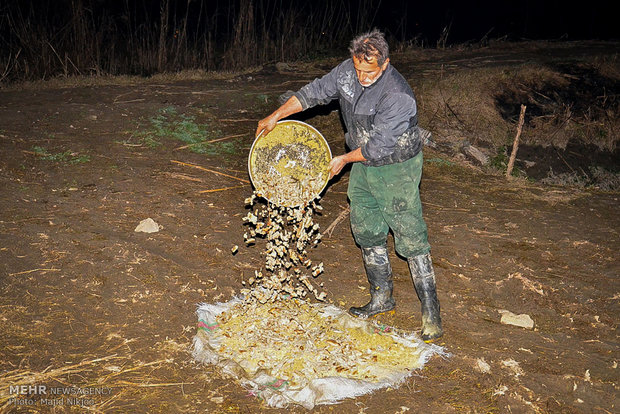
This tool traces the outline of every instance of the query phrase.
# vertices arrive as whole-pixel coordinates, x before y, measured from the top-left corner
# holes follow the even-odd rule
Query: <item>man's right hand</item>
[[[259,121],[256,131],[255,137],[257,137],[262,133],[266,135],[274,129],[279,119],[278,118],[275,112],[274,113],[263,119]]]
[[[295,113],[301,112],[303,109],[301,104],[296,96],[292,96],[281,106],[269,116],[259,121],[256,131],[256,138],[262,133],[266,134],[273,130],[279,120],[287,117]]]

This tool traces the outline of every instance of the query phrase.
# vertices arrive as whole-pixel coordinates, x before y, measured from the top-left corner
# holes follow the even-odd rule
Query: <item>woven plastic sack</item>
[[[235,298],[226,303],[208,304],[201,304],[197,310],[198,320],[198,330],[193,342],[193,357],[201,363],[217,365],[224,374],[233,377],[252,394],[264,400],[271,407],[284,408],[291,404],[297,404],[309,409],[319,404],[334,404],[346,398],[352,398],[384,388],[397,386],[423,366],[433,354],[447,355],[441,347],[423,342],[412,333],[396,332],[388,327],[373,322],[352,317],[345,311],[332,305],[324,304],[311,304],[313,314],[323,318],[329,318],[335,329],[353,329],[357,332],[367,332],[369,336],[375,333],[389,336],[394,342],[402,345],[415,354],[414,366],[387,368],[385,366],[365,367],[375,380],[352,379],[346,376],[330,375],[323,378],[319,375],[306,377],[295,386],[285,379],[272,376],[268,366],[253,370],[248,368],[249,364],[240,353],[227,358],[218,353],[222,345],[222,329],[217,318],[224,312],[242,304],[241,299]],[[315,335],[316,342],[322,340]],[[269,303],[264,306],[273,306]]]

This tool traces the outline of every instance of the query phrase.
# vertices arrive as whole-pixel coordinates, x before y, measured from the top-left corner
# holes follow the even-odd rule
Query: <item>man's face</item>
[[[360,59],[354,56],[353,61],[357,77],[359,82],[363,87],[367,87],[373,84],[381,75],[386,68],[389,62],[387,58],[383,65],[379,66],[376,57],[372,57],[370,61],[364,59]]]

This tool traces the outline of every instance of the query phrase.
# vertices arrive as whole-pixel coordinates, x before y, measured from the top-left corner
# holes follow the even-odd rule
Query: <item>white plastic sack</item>
[[[310,409],[319,404],[333,404],[343,399],[359,396],[385,387],[395,387],[423,366],[433,354],[447,355],[441,347],[423,342],[411,333],[396,332],[376,323],[352,317],[345,311],[332,305],[320,304],[309,304],[313,317],[326,318],[332,328],[324,331],[353,329],[356,333],[367,332],[372,337],[373,332],[384,337],[380,339],[384,342],[388,339],[402,350],[402,346],[412,353],[412,366],[365,366],[365,371],[371,373],[372,381],[349,377],[346,372],[342,372],[342,376],[332,375],[321,377],[321,369],[317,375],[307,375],[292,381],[272,375],[278,366],[291,362],[292,358],[282,357],[281,361],[268,360],[275,366],[261,366],[259,370],[248,358],[249,351],[232,355],[224,355],[223,341],[230,337],[220,325],[218,318],[226,311],[233,311],[243,305],[241,299],[236,298],[226,303],[203,304],[198,307],[198,332],[194,338],[193,356],[198,362],[217,365],[222,372],[234,378],[252,394],[264,400],[269,406],[283,408],[291,404],[298,404]],[[296,358],[308,358],[307,364],[312,364],[313,352],[305,354],[293,348],[290,353]],[[293,339],[283,338],[277,341],[277,355],[284,355],[287,351],[282,349]],[[322,334],[315,332],[308,337],[320,344]],[[270,318],[277,319],[282,313],[269,313]],[[278,307],[276,303],[255,306]],[[273,338],[278,332],[268,332],[269,338]],[[242,314],[235,318],[245,318]]]

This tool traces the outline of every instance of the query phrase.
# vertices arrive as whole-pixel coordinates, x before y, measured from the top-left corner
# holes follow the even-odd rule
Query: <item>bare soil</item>
[[[228,300],[241,289],[241,281],[262,266],[261,246],[243,247],[244,199],[252,193],[245,167],[257,120],[275,108],[277,96],[287,89],[295,89],[324,72],[332,62],[281,72],[273,68],[223,79],[154,81],[134,80],[105,85],[26,88],[0,91],[0,405],[4,412],[103,412],[134,413],[213,412],[218,413],[305,412],[304,408],[271,409],[213,368],[193,363],[190,353],[198,303]],[[421,192],[431,242],[445,332],[440,342],[452,356],[436,357],[402,386],[312,410],[318,413],[334,412],[618,413],[620,284],[618,192],[548,186],[520,179],[510,181],[428,147]],[[360,255],[346,219],[312,251],[312,259],[326,264],[322,279],[330,302],[342,307],[363,304],[369,294]],[[161,138],[161,146],[150,147],[138,133],[166,106],[214,126],[219,136],[234,144],[234,153],[195,154],[178,141]],[[592,47],[558,47],[529,55],[520,49],[456,51],[419,60],[394,56],[394,66],[407,61],[406,76],[451,62],[455,65],[517,65],[525,59],[580,59]],[[389,240],[395,277],[396,312],[378,317],[381,322],[412,331],[420,328],[419,304],[404,260],[395,256]],[[42,404],[40,395],[11,395],[9,387],[17,384],[110,388],[110,392],[74,406]],[[347,172],[328,187],[321,202],[324,212],[315,219],[325,230],[347,205]],[[301,117],[321,131],[336,154],[344,151],[339,115],[331,107]],[[500,323],[501,310],[530,315],[536,325],[532,330]],[[135,233],[135,226],[149,216],[163,227],[157,234]],[[43,156],[37,148],[66,156]],[[29,405],[9,401],[10,397],[34,402]],[[209,170],[195,168],[172,160],[201,166]],[[230,253],[233,245],[240,245],[238,254]]]

